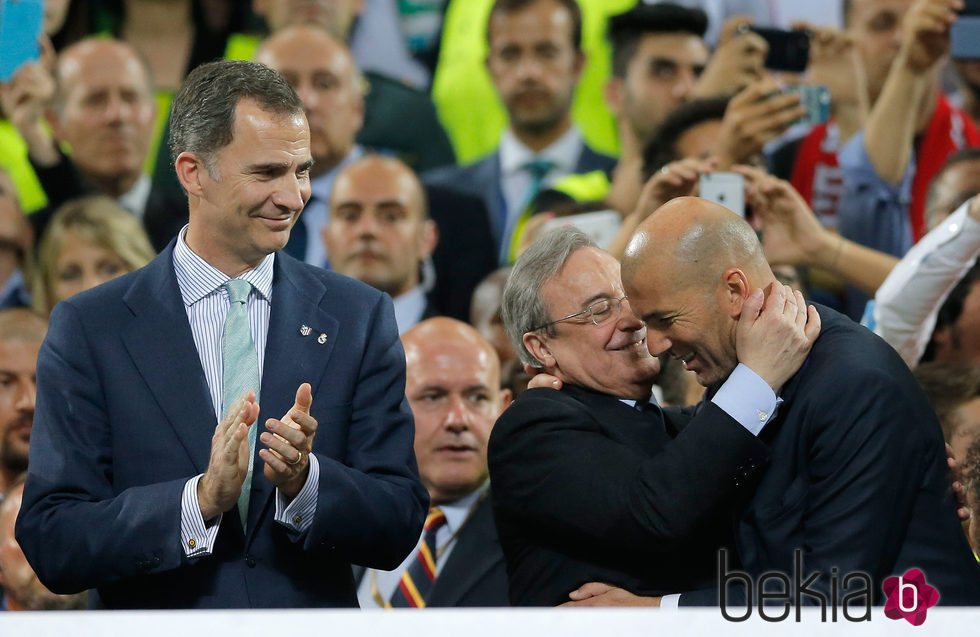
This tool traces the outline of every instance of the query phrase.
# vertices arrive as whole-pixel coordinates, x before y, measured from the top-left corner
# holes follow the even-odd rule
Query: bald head
[[[26,308],[14,308],[0,311],[0,341],[21,342],[31,342],[38,343],[44,340],[47,329],[47,321],[40,315]]]
[[[351,152],[357,134],[363,125],[363,95],[361,78],[351,54],[346,45],[321,27],[313,26],[291,26],[276,32],[262,43],[255,60],[281,73],[301,98],[311,130],[311,151],[315,160],[313,177],[333,169]]]
[[[670,272],[678,283],[684,282],[693,285],[713,285],[726,268],[736,267],[744,271],[756,287],[764,287],[774,279],[755,231],[746,221],[721,205],[698,197],[680,197],[672,200],[662,206],[639,225],[628,246],[622,262],[622,276],[624,285],[629,285],[638,274],[654,268]]]
[[[488,476],[486,452],[489,435],[494,423],[510,401],[510,392],[500,389],[500,366],[494,349],[474,328],[454,319],[439,317],[422,322],[402,335],[407,364],[406,394],[415,419],[415,451],[421,479],[429,492],[433,504],[445,504],[462,498],[484,485]]]
[[[409,368],[418,363],[420,359],[451,346],[469,349],[477,353],[477,359],[493,379],[499,381],[500,364],[495,349],[475,328],[458,320],[447,317],[435,317],[421,322],[404,333],[401,338],[406,354],[406,358]]]

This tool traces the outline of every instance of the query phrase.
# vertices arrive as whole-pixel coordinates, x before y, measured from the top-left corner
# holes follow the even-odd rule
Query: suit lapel
[[[338,333],[339,322],[319,307],[327,290],[322,280],[312,275],[303,264],[280,252],[276,255],[269,328],[267,337],[260,400],[260,413],[256,423],[259,427],[258,433],[264,432],[267,418],[281,419],[293,405],[297,389],[302,382],[310,382],[315,397]],[[257,452],[264,446],[259,440],[256,445],[248,524],[249,538],[273,500],[274,488],[262,475],[264,465]],[[304,326],[311,328],[309,334],[304,334],[300,329]]]
[[[428,606],[450,607],[456,606],[475,585],[504,558],[496,535],[489,493],[481,494],[476,510],[460,532],[458,541],[434,584]]]
[[[137,369],[198,471],[204,472],[208,466],[212,436],[215,428],[214,411],[207,383],[180,294],[172,264],[173,242],[169,247],[141,271],[122,299],[135,316],[131,324],[122,335],[122,340]]]

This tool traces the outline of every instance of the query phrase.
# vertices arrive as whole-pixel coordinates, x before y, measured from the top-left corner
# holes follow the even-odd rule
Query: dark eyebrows
[[[298,172],[308,172],[312,168],[316,161],[312,158],[299,165]]]
[[[604,292],[599,293],[595,294],[583,301],[580,306],[584,309],[593,303],[600,300],[612,298],[610,295]]]
[[[284,171],[289,168],[290,164],[289,162],[272,162],[268,163],[259,163],[248,166],[247,172],[259,174],[271,173]]]

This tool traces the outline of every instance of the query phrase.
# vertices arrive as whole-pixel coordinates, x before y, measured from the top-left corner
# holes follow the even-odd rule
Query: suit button
[[[246,555],[245,560],[246,564],[249,568],[253,568],[256,566],[256,562],[254,558],[250,555]]]

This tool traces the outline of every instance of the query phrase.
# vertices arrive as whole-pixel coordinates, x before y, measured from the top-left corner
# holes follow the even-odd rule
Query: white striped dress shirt
[[[210,392],[216,423],[222,419],[222,332],[229,305],[228,292],[223,286],[230,278],[194,253],[185,243],[186,227],[179,234],[173,254],[173,264],[179,289]],[[247,304],[251,334],[256,347],[260,386],[262,376],[271,308],[272,283],[275,254],[271,252],[257,267],[238,276],[252,285]],[[220,527],[221,514],[208,525],[203,520],[197,497],[197,485],[202,475],[188,481],[183,491],[181,517],[181,542],[187,557],[202,557],[211,553]],[[311,525],[316,506],[319,468],[315,455],[309,457],[310,469],[307,481],[295,499],[288,503],[277,489],[276,521],[301,534]],[[261,426],[257,421],[251,426]]]

